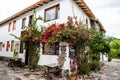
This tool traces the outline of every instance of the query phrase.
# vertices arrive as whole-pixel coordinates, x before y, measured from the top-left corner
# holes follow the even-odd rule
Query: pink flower
[[[68,16],[68,20],[72,20],[72,17]]]
[[[75,21],[75,24],[78,25],[78,21]]]
[[[68,47],[71,48],[73,46],[69,43],[68,42]]]

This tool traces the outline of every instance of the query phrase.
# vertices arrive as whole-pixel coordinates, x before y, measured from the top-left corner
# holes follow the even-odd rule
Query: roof
[[[92,12],[87,5],[83,0],[72,0],[76,2],[76,4],[78,4],[81,9],[91,18],[95,18],[94,14]]]
[[[96,19],[96,21],[100,27],[100,30],[104,32],[105,34],[106,31],[103,26],[102,23],[98,20],[100,19]]]
[[[4,25],[3,24],[10,21],[11,20],[16,18],[17,17],[21,16],[22,14],[26,14],[25,13],[34,9],[47,3],[51,1],[55,1],[53,0],[41,0],[32,5],[26,8],[15,14],[10,17],[9,17],[6,19],[0,22],[0,25]],[[95,17],[91,10],[89,8],[83,0],[72,0],[75,1],[78,6],[91,18],[94,18],[95,20]],[[100,22],[99,20],[98,23],[101,24],[99,25],[103,27],[103,30],[104,28]]]

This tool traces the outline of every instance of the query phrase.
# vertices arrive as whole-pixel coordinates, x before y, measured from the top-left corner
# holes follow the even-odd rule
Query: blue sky
[[[97,18],[101,21],[107,32],[107,35],[114,36],[118,38],[120,38],[120,21],[119,23],[120,19],[120,0],[84,0],[88,6]],[[21,10],[38,1],[40,0],[0,0],[0,11],[1,9],[0,16],[0,21],[1,21],[12,15]]]

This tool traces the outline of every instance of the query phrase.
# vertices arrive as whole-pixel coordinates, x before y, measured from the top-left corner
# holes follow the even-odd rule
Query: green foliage
[[[90,43],[90,47],[93,52],[94,53],[105,52],[102,50],[106,50],[104,49],[105,47],[105,40],[102,34],[103,33],[97,32],[95,32],[93,37]]]
[[[108,61],[109,63],[112,59],[112,57],[108,57]]]
[[[100,61],[98,60],[100,60],[100,56],[95,54],[92,54],[91,58],[92,56],[92,60]]]
[[[120,40],[116,40],[116,39],[110,42],[110,47],[113,49],[120,49]]]
[[[78,74],[88,74],[90,71],[90,69],[88,65],[84,63],[79,63],[77,68],[78,72]]]
[[[29,50],[28,61],[29,68],[33,70],[36,68],[40,57],[39,53],[40,51],[40,45],[41,35],[42,35],[38,28],[37,23],[38,20],[42,20],[43,19],[39,16],[37,19],[34,12],[34,15],[32,19],[31,24],[29,24],[27,28],[28,32],[28,38],[26,39],[28,39],[26,43],[29,49],[27,50]]]
[[[99,68],[100,64],[100,62],[96,61],[92,61],[89,63],[89,67],[92,69],[97,68]]]
[[[110,52],[109,56],[115,58],[120,58],[120,40],[115,39],[110,42],[111,54]]]
[[[39,16],[37,19],[36,16],[35,11],[31,22],[27,27],[25,31],[24,29],[24,35],[23,35],[20,37],[18,37],[12,34],[9,35],[11,35],[23,42],[25,42],[25,44],[27,48],[29,54],[28,55],[28,64],[30,69],[34,70],[37,66],[40,56],[39,54],[40,50],[40,41],[42,37],[43,33],[42,35],[42,31],[40,31],[36,23],[37,23],[38,20],[42,20],[43,19]]]
[[[91,51],[92,55],[91,53],[92,57],[92,60],[96,60],[99,61],[100,57],[100,55],[98,54],[103,53],[109,53],[110,51],[109,41],[108,40],[104,38],[103,34],[100,32],[95,32],[93,37],[90,43],[90,47]]]

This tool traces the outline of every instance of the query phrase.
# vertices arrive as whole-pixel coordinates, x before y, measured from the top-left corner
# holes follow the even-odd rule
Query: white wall
[[[108,61],[108,54],[106,53],[104,54],[100,53],[100,59],[101,63],[103,61]]]
[[[35,8],[36,12],[36,15],[39,16],[39,15],[43,17],[44,17],[44,9],[51,7],[57,4],[60,4],[60,18],[52,21],[46,22],[45,23],[42,21],[38,21],[37,24],[40,28],[40,25],[46,25],[44,26],[54,23],[63,23],[67,21],[68,16],[75,16],[73,15],[77,16],[78,18],[78,20],[82,20],[85,24],[86,19],[88,20],[88,24],[90,28],[90,20],[89,18],[83,11],[74,1],[70,0],[54,0],[56,1],[52,1],[44,5],[39,7],[36,10]],[[0,36],[0,42],[2,42],[6,44],[8,40],[9,41],[13,40],[17,41],[19,40],[15,39],[12,35],[11,37],[10,34],[15,34],[16,36],[20,36],[22,29],[21,30],[22,23],[22,19],[26,17],[26,25],[28,24],[29,18],[30,15],[33,14],[33,10],[31,11],[30,11],[18,17],[13,20],[10,21],[1,26],[0,27],[0,35],[4,35],[2,36]],[[55,55],[42,55],[42,50],[40,53],[40,59],[39,64],[44,65],[44,64],[57,63],[57,60],[55,59],[59,58]],[[8,56],[12,57],[12,53],[14,53],[9,50],[10,51],[6,52],[6,46],[5,44],[5,48],[2,49],[2,51],[0,51],[0,56]],[[16,20],[16,30],[8,32],[8,25],[11,21],[12,24],[14,20]],[[67,46],[67,55],[65,65],[63,66],[64,70],[66,67],[68,70],[69,66],[69,58],[68,60],[69,50]],[[19,54],[20,57],[24,59],[25,55],[24,57],[25,54]],[[74,15],[73,14],[74,12]]]

